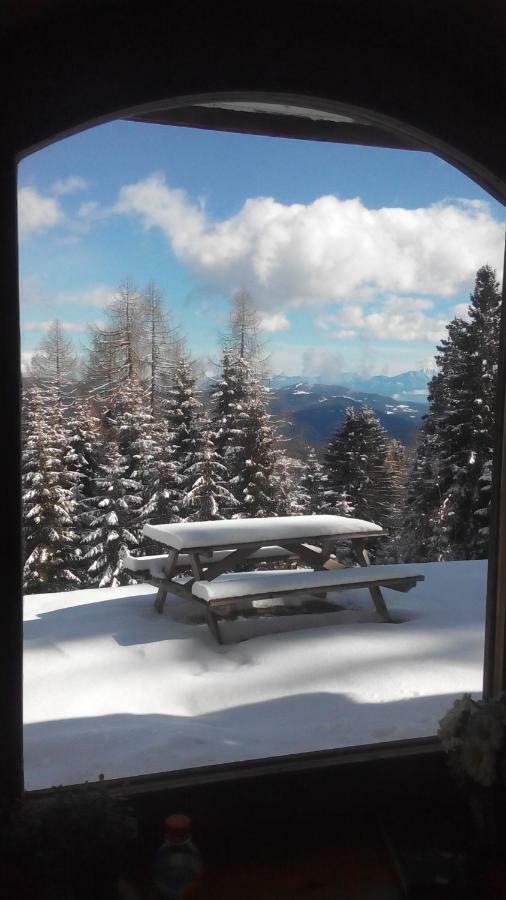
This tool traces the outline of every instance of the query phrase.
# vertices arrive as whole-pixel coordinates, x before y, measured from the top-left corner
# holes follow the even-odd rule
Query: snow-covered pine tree
[[[228,513],[240,505],[226,485],[228,474],[227,468],[222,464],[220,455],[214,446],[208,423],[203,423],[203,429],[201,437],[201,444],[194,456],[194,462],[186,469],[185,474],[194,480],[183,498],[183,506],[186,511],[185,521],[202,521],[222,519],[228,517]]]
[[[175,468],[175,482],[179,487],[181,498],[180,508],[182,508],[182,497],[191,487],[193,483],[193,476],[189,470],[196,460],[202,445],[202,435],[201,428],[202,406],[191,363],[184,348],[180,347],[175,360],[173,384],[170,393],[170,399],[165,414],[173,455],[173,461]]]
[[[343,501],[354,516],[385,526],[391,516],[393,486],[392,477],[387,464],[387,435],[373,411],[367,406],[347,407],[345,420],[330,441],[325,456],[328,491],[333,493],[340,505]],[[335,511],[342,514],[339,505]]]
[[[272,421],[272,417],[268,411],[267,390],[254,378],[250,377],[245,398],[241,401],[238,419],[239,435],[236,455],[234,462],[235,472],[231,482],[239,504],[238,515],[250,517],[263,517],[276,515],[276,502],[277,484],[275,465],[277,457],[276,438]]]
[[[324,504],[324,469],[322,464],[318,461],[315,450],[312,447],[307,449],[307,454],[302,473],[296,488],[296,494],[297,502],[303,513],[313,515],[318,514],[322,511]]]
[[[79,586],[80,580],[77,572],[79,557],[74,521],[77,511],[72,474],[66,471],[64,461],[67,443],[62,402],[58,394],[57,385],[52,385],[43,390],[33,386],[25,398],[25,436],[22,466],[24,549],[25,553],[24,573],[24,590],[28,593],[63,591]]]
[[[471,357],[469,365],[470,394],[474,397],[472,405],[473,413],[473,445],[469,458],[467,475],[465,483],[470,496],[473,523],[472,527],[470,557],[475,558],[486,558],[488,554],[491,471],[495,440],[495,417],[496,387],[499,357],[499,344],[501,309],[501,293],[495,272],[488,264],[478,270],[468,312],[469,318],[469,332],[471,339]]]
[[[113,398],[119,397],[122,389],[133,377],[139,378],[141,374],[142,359],[141,344],[144,314],[141,296],[133,284],[126,280],[119,286],[117,294],[105,310],[108,322],[104,328],[93,325],[90,331],[91,344],[86,369],[86,377],[93,394],[105,402],[108,410]]]
[[[174,367],[174,359],[178,340],[176,332],[172,325],[160,290],[154,282],[150,282],[145,289],[142,296],[143,318],[141,345],[142,367],[148,386],[148,392],[151,415],[156,417],[164,410],[168,399],[171,387]]]
[[[495,384],[497,373],[501,297],[494,270],[485,265],[478,270],[468,312],[468,321],[457,317],[447,325],[447,337],[441,341],[436,359],[438,370],[429,387],[429,412],[425,420],[415,462],[415,477],[408,493],[408,508],[404,529],[412,535],[411,546],[407,558],[444,559],[482,558],[487,555],[490,475],[494,441],[494,425]],[[417,479],[417,472],[425,472],[423,478]]]
[[[90,501],[96,492],[96,479],[100,474],[100,464],[102,457],[102,438],[99,420],[94,413],[91,399],[75,398],[69,413],[67,428],[68,438],[63,460],[64,470],[71,479],[76,507],[74,522],[79,552],[79,560],[76,564],[81,583],[86,584],[88,565],[82,560],[82,549],[87,529],[86,522]]]
[[[433,377],[428,385],[429,412],[424,416],[419,432],[413,461],[408,475],[400,549],[403,560],[410,562],[434,561],[444,558],[444,538],[441,517],[443,499],[441,484],[441,453],[438,423],[447,403],[445,380],[440,372]]]
[[[275,495],[276,499],[275,510],[277,516],[290,516],[303,514],[304,508],[296,488],[298,472],[294,474],[294,462],[283,453],[278,451],[274,469]]]
[[[232,298],[232,306],[229,318],[228,329],[223,342],[225,350],[236,359],[243,360],[247,363],[249,371],[257,378],[261,380],[264,375],[264,363],[260,338],[260,317],[253,298],[249,292],[243,288],[237,291]]]
[[[165,419],[151,421],[149,444],[146,440],[142,469],[140,475],[143,503],[139,511],[138,519],[140,523],[158,524],[182,521],[182,497],[175,464],[173,459],[174,451],[170,443],[170,437]],[[159,544],[143,536],[141,542],[141,554],[159,554]]]
[[[233,351],[224,351],[222,359],[222,368],[220,376],[215,382],[211,395],[213,406],[212,428],[214,444],[222,462],[227,467],[227,478],[233,494],[237,498],[237,486],[233,479],[239,473],[240,463],[241,436],[244,423],[242,405],[247,395],[249,378],[250,378],[247,362]],[[234,503],[227,512],[232,515],[237,504]]]
[[[406,497],[406,492],[409,463],[406,449],[398,439],[388,439],[387,446],[386,466],[391,476],[392,485],[391,506],[390,518],[384,524],[388,531],[388,540],[382,542],[378,547],[376,557],[377,561],[385,563],[398,563],[402,556],[403,519]]]
[[[96,480],[96,494],[90,501],[90,510],[87,516],[89,530],[85,536],[86,550],[84,558],[88,563],[88,576],[91,583],[101,587],[114,587],[120,584],[133,583],[133,579],[122,569],[119,554],[121,547],[133,548],[138,546],[138,539],[131,529],[131,523],[135,520],[142,502],[139,483],[128,475],[128,463],[123,460],[115,441],[111,441],[105,448],[104,461],[101,466],[101,475]]]
[[[437,428],[439,451],[439,478],[442,500],[436,519],[442,559],[461,559],[468,558],[474,527],[471,495],[479,472],[476,467],[476,426],[479,413],[475,401],[478,397],[472,393],[475,383],[474,370],[479,360],[472,358],[473,344],[472,335],[466,321],[457,317],[447,326],[449,338],[442,340],[436,360],[445,384],[446,404],[437,420]]]
[[[66,471],[70,473],[75,473],[75,490],[78,501],[92,497],[95,493],[95,479],[98,475],[101,458],[101,439],[100,422],[94,411],[91,398],[75,398],[71,408],[67,425],[68,441],[64,456],[64,463]]]
[[[70,395],[74,393],[77,369],[77,357],[71,340],[65,333],[60,320],[55,319],[50,325],[48,330],[32,357],[29,368],[29,376],[41,388],[52,388],[59,401],[68,402]]]
[[[119,450],[123,463],[127,468],[127,476],[138,480],[145,458],[151,453],[152,431],[153,418],[150,413],[148,390],[135,376],[126,382],[121,391],[113,399],[113,407],[115,411],[113,423]]]

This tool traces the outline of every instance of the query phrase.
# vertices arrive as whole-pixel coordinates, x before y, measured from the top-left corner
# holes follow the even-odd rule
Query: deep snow
[[[27,789],[94,780],[102,773],[108,778],[434,734],[439,719],[456,696],[466,691],[479,695],[482,683],[486,562],[428,563],[414,567],[427,577],[407,595],[383,590],[397,624],[382,624],[375,613],[367,591],[355,589],[335,596],[336,603],[346,605],[346,610],[315,615],[271,616],[225,623],[221,627],[228,644],[217,646],[204,623],[198,603],[169,597],[161,617],[153,610],[154,589],[145,585],[25,597],[24,715],[25,719],[25,776]]]

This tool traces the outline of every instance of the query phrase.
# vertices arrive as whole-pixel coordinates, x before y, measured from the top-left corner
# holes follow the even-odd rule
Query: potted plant
[[[502,693],[498,697],[475,701],[469,693],[456,701],[440,721],[438,735],[448,755],[449,766],[467,802],[472,815],[478,841],[478,849],[487,855],[498,852],[504,839],[504,805],[506,778],[506,694]]]

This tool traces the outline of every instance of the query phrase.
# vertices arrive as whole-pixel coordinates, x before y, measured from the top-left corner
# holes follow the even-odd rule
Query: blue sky
[[[163,291],[174,321],[181,324],[194,357],[213,359],[233,291],[245,286],[257,302],[273,372],[312,375],[350,370],[391,374],[429,364],[448,319],[465,310],[477,267],[487,262],[500,269],[504,238],[505,210],[470,180],[433,155],[222,133],[128,122],[112,122],[61,141],[26,158],[19,166],[19,205],[22,350],[26,361],[51,321],[59,317],[79,348],[85,340],[86,322],[104,322],[104,307],[126,276],[140,288],[153,278]]]

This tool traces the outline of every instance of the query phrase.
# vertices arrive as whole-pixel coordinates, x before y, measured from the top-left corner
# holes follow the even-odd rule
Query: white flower
[[[497,750],[502,746],[504,734],[504,726],[502,721],[490,711],[483,707],[476,715],[472,715],[469,720],[468,727],[469,738],[476,737],[488,745],[493,751]]]
[[[472,699],[470,694],[466,694],[461,698],[456,700],[452,706],[441,720],[438,735],[447,750],[453,749],[456,743],[458,745],[461,743],[462,731],[466,717],[470,716],[475,708],[475,703]]]
[[[462,750],[462,764],[464,772],[480,784],[484,786],[490,786],[496,781],[495,763],[495,754],[490,748],[488,744],[477,737],[472,736],[467,739],[464,744]]]

